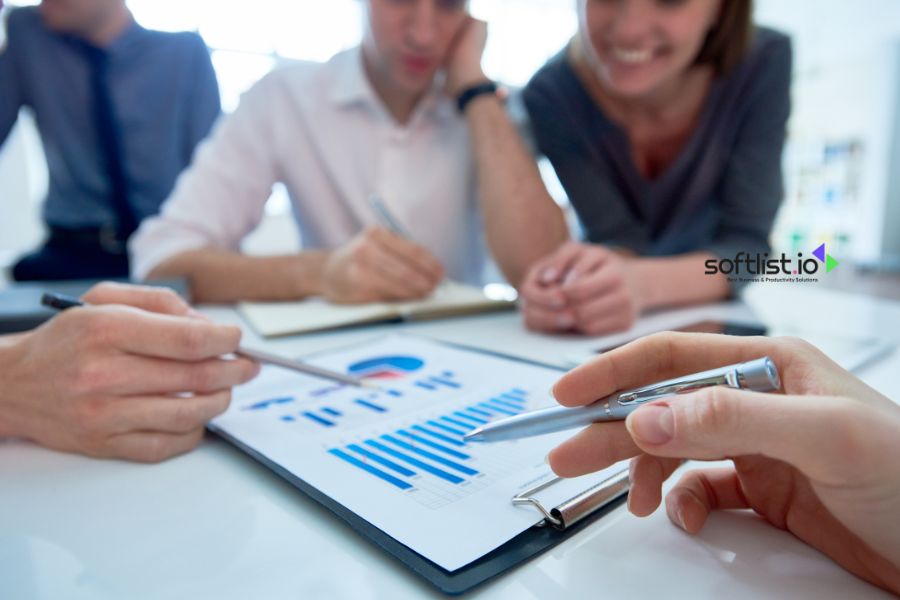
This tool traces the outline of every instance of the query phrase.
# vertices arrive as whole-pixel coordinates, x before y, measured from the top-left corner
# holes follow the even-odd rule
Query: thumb
[[[872,433],[882,428],[875,411],[861,402],[844,398],[766,394],[717,387],[653,403],[640,408],[627,417],[626,426],[636,444],[647,453],[656,456],[706,460],[718,460],[738,456],[759,454],[791,464],[811,478],[827,483],[843,483],[859,474],[859,465],[877,462],[878,445],[872,441]]]

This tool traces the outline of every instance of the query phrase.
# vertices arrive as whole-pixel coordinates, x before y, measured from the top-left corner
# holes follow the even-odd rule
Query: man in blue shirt
[[[49,190],[42,214],[50,232],[44,246],[21,259],[12,270],[15,280],[90,279],[128,276],[129,268],[125,243],[143,219],[155,214],[172,189],[178,175],[189,164],[195,146],[208,134],[220,111],[218,86],[206,46],[196,33],[158,33],[138,26],[123,0],[43,0],[39,7],[13,8],[8,16],[6,46],[0,50],[0,145],[5,141],[23,106],[34,113],[43,144],[49,171]]]

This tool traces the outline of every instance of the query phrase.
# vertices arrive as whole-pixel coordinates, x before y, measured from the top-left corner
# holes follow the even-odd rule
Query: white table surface
[[[159,465],[139,465],[59,454],[19,441],[0,442],[0,599],[276,598],[404,599],[442,596],[385,553],[378,550],[328,512],[271,473],[220,440],[208,439],[194,452]],[[801,542],[746,512],[715,513],[699,535],[690,537],[669,523],[662,509],[647,519],[634,518],[622,506],[546,554],[476,590],[470,597],[491,599],[639,597],[748,598],[887,598],[885,593],[853,577]],[[744,304],[716,305],[654,315],[643,319],[636,332],[713,317],[749,320],[755,315],[771,325],[791,324],[827,332],[900,338],[900,303],[784,284],[749,289]],[[597,340],[527,334],[514,313],[395,327],[403,330],[561,364],[569,356],[597,346]],[[373,338],[396,328],[381,327],[264,342],[249,332],[245,344],[294,355]],[[896,400],[900,400],[900,351],[861,371],[864,380]],[[222,321],[241,322],[230,309],[214,308],[207,312]]]

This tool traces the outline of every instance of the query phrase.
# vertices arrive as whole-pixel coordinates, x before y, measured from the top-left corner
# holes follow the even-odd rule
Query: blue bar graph
[[[472,458],[470,456],[461,452],[452,449],[419,436],[403,430],[398,430],[397,434],[410,439],[420,444],[423,444],[434,449],[444,452],[451,456],[465,460]]]
[[[464,480],[456,475],[449,473],[401,452],[373,440],[366,440],[366,444],[396,458],[430,473],[445,480],[455,484],[462,483]]]
[[[434,391],[438,388],[433,384],[422,381],[417,381],[413,384],[419,387],[430,391]]]
[[[293,422],[296,420],[293,416],[289,415],[284,415],[280,417],[281,420],[285,422]]]
[[[310,392],[310,396],[315,398],[316,397],[326,396],[327,395],[338,390],[342,389],[343,385],[337,385],[318,389]]]
[[[503,393],[499,395],[503,398],[519,404],[525,403],[525,400],[518,396],[507,393]]]
[[[429,378],[431,382],[439,384],[456,389],[463,387],[459,384],[446,378],[436,377],[437,376]]]
[[[253,404],[243,408],[243,410],[262,410],[266,409],[270,406],[277,404],[283,404],[295,401],[293,397],[279,397],[281,398],[269,399],[257,402]]]
[[[491,398],[489,401],[490,403],[505,407],[509,409],[517,410],[521,410],[522,407],[518,404],[513,403],[499,398]]]
[[[440,419],[456,426],[461,427],[465,430],[470,430],[475,428],[475,426],[463,421],[446,416],[442,416]]]
[[[419,425],[413,425],[412,429],[429,436],[455,446],[461,447],[465,446],[465,443],[459,440],[448,437],[438,432],[435,432]]]
[[[450,460],[448,459],[412,445],[396,438],[390,435],[381,435],[382,439],[411,452],[415,453],[423,457],[470,476],[477,475],[478,471]]]
[[[478,424],[486,424],[488,421],[484,419],[467,414],[461,411],[455,411],[454,415],[462,419],[467,419],[474,422]]]
[[[484,410],[474,407],[470,407],[465,410],[467,410],[473,413],[484,417],[490,418],[494,415]]]
[[[375,461],[405,476],[414,476],[415,472],[404,467],[379,455],[375,454],[356,444],[352,444],[347,447],[353,451],[367,458]]]
[[[376,412],[382,413],[387,412],[388,409],[363,399],[357,399],[353,401],[359,405],[367,408]]]
[[[521,396],[527,396],[528,392],[527,391],[520,388],[512,388],[511,393]]]
[[[335,409],[328,407],[324,407],[323,406],[322,411],[330,415],[335,417],[339,417],[343,415],[342,414],[341,412]]]
[[[307,411],[302,413],[303,416],[319,424],[327,427],[331,427],[335,426],[335,423],[311,412]]]
[[[513,416],[519,413],[514,412],[508,408],[504,407],[502,409],[499,405],[494,405],[484,402],[479,405],[496,412],[510,416]]]
[[[366,471],[386,481],[403,490],[409,489],[413,487],[411,484],[395,477],[360,460],[338,449],[332,449],[328,451],[333,455],[342,459],[350,464]]]
[[[465,435],[465,431],[461,431],[456,429],[432,420],[427,422],[427,424],[432,426],[443,430],[461,437]]]
[[[402,397],[404,394],[398,390],[390,389],[385,391],[387,392],[386,393],[391,396],[396,397]]]

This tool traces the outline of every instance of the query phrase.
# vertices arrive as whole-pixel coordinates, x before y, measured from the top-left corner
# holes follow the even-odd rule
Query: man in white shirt
[[[341,303],[426,297],[444,277],[478,284],[486,258],[483,213],[489,242],[505,274],[515,285],[530,264],[556,246],[564,224],[558,208],[541,201],[528,208],[528,226],[521,225],[521,209],[540,186],[537,172],[491,91],[480,65],[487,29],[468,15],[465,0],[366,0],[367,26],[363,43],[320,66],[299,65],[270,73],[245,95],[238,110],[220,124],[177,185],[160,216],[145,223],[132,242],[133,274],[139,278],[187,277],[198,301],[278,300],[320,295]],[[271,186],[278,181],[287,185],[304,250],[290,256],[250,257],[239,254],[241,240],[259,225]],[[397,221],[410,233],[412,240],[384,229],[368,200],[377,194]],[[472,136],[453,100],[467,97]],[[485,210],[479,211],[478,194]]]

